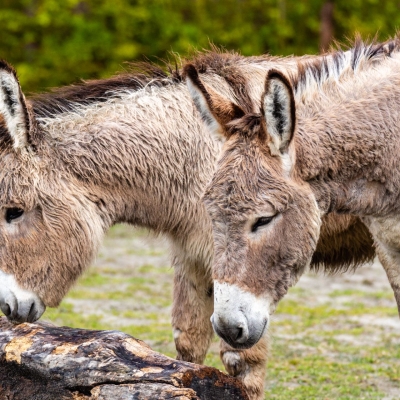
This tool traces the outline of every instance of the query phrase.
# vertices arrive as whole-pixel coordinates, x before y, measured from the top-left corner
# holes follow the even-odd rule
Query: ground
[[[266,399],[320,399],[324,400],[349,399],[400,399],[400,324],[393,295],[379,262],[360,268],[355,274],[348,273],[332,277],[307,273],[280,304],[270,324],[271,350],[266,383]],[[143,340],[156,350],[170,356],[175,354],[170,324],[173,272],[171,268],[167,243],[143,231],[120,225],[111,229],[105,240],[97,259],[57,309],[48,309],[43,318],[60,325],[93,329],[117,329]],[[224,369],[218,357],[218,339],[215,337],[205,364]]]

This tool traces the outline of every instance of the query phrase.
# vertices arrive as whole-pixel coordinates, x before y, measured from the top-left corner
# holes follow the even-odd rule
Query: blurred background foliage
[[[167,58],[171,50],[185,56],[194,48],[208,48],[210,41],[227,49],[235,49],[246,55],[269,53],[279,55],[314,53],[327,47],[334,37],[341,42],[359,32],[365,37],[378,33],[381,40],[394,35],[396,27],[400,27],[400,1],[386,0],[164,0],[1,0],[0,5],[0,58],[6,59],[16,67],[25,92],[41,91],[49,87],[67,84],[82,79],[105,77],[122,70],[124,61],[142,60],[146,57],[154,61]]]

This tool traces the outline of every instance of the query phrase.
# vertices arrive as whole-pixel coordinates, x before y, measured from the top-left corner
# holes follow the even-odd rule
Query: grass
[[[393,297],[382,271],[377,267],[359,272],[360,276],[346,276],[331,278],[308,277],[300,282],[279,305],[271,323],[271,351],[267,371],[265,399],[324,399],[400,399],[400,327]],[[117,329],[143,340],[151,345],[153,349],[172,357],[175,353],[170,324],[173,272],[171,268],[166,244],[142,231],[119,225],[110,230],[94,266],[87,271],[57,309],[47,309],[44,318],[58,325],[95,329]],[[206,358],[206,364],[224,370],[218,354],[218,341],[216,337]]]

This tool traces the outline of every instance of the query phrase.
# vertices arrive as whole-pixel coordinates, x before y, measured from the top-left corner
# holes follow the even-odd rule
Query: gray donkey
[[[380,57],[370,57],[376,50],[374,46],[357,43],[351,68],[343,69],[339,75],[321,79],[321,74],[328,74],[325,59],[314,60],[313,84],[304,73],[294,75],[272,70],[268,73],[258,110],[251,110],[253,103],[234,104],[214,91],[201,80],[194,65],[186,65],[185,71],[192,96],[205,121],[215,134],[225,139],[224,149],[215,174],[205,193],[205,203],[212,220],[215,248],[213,268],[214,290],[214,313],[211,319],[215,330],[233,348],[252,352],[255,366],[265,352],[269,319],[279,301],[297,281],[310,264],[322,231],[321,226],[324,217],[334,212],[359,216],[367,224],[375,240],[378,256],[386,271],[400,311],[400,219],[399,215],[400,179],[400,54],[398,48],[392,47]],[[243,381],[254,379],[253,371],[241,369]],[[328,272],[332,271],[332,265],[326,263],[323,268]],[[239,353],[231,353],[230,358],[237,359]],[[260,390],[253,398],[263,398]]]
[[[194,106],[179,71],[165,73],[153,66],[147,66],[144,72],[129,73],[112,78],[59,89],[52,92],[25,100],[13,68],[5,62],[0,62],[0,307],[10,320],[17,322],[34,321],[42,315],[46,306],[56,307],[95,255],[104,233],[113,223],[124,222],[145,227],[167,236],[171,241],[175,270],[172,321],[178,358],[202,364],[213,333],[210,318],[213,311],[213,284],[211,270],[214,249],[211,223],[201,200],[204,189],[212,176],[221,145],[203,125],[201,117]],[[200,72],[204,82],[234,104],[228,112],[236,113],[239,103],[256,104],[262,92],[262,83],[272,66],[311,79],[315,72],[313,60],[322,59],[328,75],[337,75],[347,66],[352,67],[355,49],[345,52],[339,51],[323,58],[313,57],[280,59],[266,56],[245,58],[235,54],[212,51],[195,57],[192,62]],[[357,218],[332,215],[327,218],[313,261],[314,265],[357,265],[373,258],[375,254],[370,233]],[[221,354],[227,370],[236,376],[245,370],[256,378],[243,380],[250,393],[258,392],[265,375],[263,363],[266,356],[250,351],[235,351],[223,343]],[[371,50],[371,58],[380,58],[387,49],[381,45]]]

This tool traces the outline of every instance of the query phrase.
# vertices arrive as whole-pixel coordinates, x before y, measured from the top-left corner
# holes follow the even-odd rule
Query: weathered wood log
[[[98,331],[57,327],[44,323],[12,325],[3,316],[0,320],[0,399],[19,400],[43,400],[72,399],[79,400],[175,399],[186,400],[202,399],[206,400],[219,399],[247,399],[244,389],[239,381],[213,368],[175,360],[154,351],[145,343],[119,331]]]

